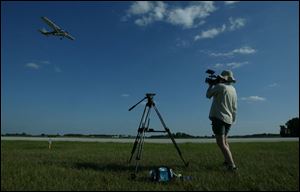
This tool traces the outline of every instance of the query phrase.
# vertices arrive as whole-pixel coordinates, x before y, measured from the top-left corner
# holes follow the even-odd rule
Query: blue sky
[[[250,2],[94,2],[75,1],[71,2],[1,2],[1,133],[58,134],[74,133],[89,134],[125,134],[136,135],[144,104],[141,104],[129,113],[128,109],[143,98],[146,92],[156,92],[154,99],[160,112],[171,132],[183,132],[194,135],[212,135],[211,126],[208,117],[211,101],[205,97],[207,86],[204,81],[207,76],[204,72],[209,68],[215,70],[217,74],[226,69],[232,70],[237,81],[235,85],[238,96],[238,107],[237,122],[232,126],[230,135],[237,135],[263,133],[279,133],[280,126],[290,119],[299,115],[299,2],[262,2],[258,1]],[[46,16],[75,37],[75,41],[52,36],[46,37],[39,33],[37,29],[50,28],[42,21],[41,16]],[[151,127],[159,130],[163,128],[153,110],[150,120]]]

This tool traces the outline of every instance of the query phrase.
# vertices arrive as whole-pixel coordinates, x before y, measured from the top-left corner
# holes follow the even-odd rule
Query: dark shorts
[[[230,129],[231,125],[232,124],[228,124],[224,122],[223,121],[216,118],[211,118],[212,124],[212,129],[214,134],[217,135],[227,135]]]

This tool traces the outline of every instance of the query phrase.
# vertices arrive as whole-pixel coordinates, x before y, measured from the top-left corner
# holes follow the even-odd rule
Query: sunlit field
[[[145,143],[136,180],[131,180],[130,175],[134,172],[135,160],[128,164],[128,160],[131,154],[132,143],[118,143],[54,142],[51,149],[48,148],[48,142],[36,141],[1,141],[1,190],[5,191],[18,190],[32,190],[36,191],[45,190],[109,190],[113,191],[132,190],[170,190],[174,191],[191,190],[265,190],[299,190],[299,142],[246,143],[232,143],[231,148],[239,169],[235,172],[226,171],[222,165],[223,160],[220,152],[215,143],[189,143],[179,144],[183,156],[189,163],[189,168],[184,166],[173,144],[161,144]],[[172,168],[175,173],[179,173],[185,176],[191,176],[192,180],[186,181],[175,179],[168,183],[155,183],[150,180],[148,174],[151,169],[162,165],[166,165]]]

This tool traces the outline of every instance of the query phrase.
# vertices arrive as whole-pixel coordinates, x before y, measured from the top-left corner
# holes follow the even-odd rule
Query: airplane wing
[[[61,28],[55,24],[49,19],[46,17],[41,17],[45,23],[49,25],[49,26],[55,30],[61,30]]]
[[[65,36],[66,37],[72,40],[76,40],[75,39],[74,37],[67,33]]]

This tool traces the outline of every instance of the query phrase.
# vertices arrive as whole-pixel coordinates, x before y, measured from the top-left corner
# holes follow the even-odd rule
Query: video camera
[[[209,78],[208,76],[205,80],[205,83],[208,83],[210,85],[215,85],[219,83],[220,83],[221,78],[218,76],[214,75],[215,71],[214,71],[210,69],[209,69],[205,72],[209,74]]]

